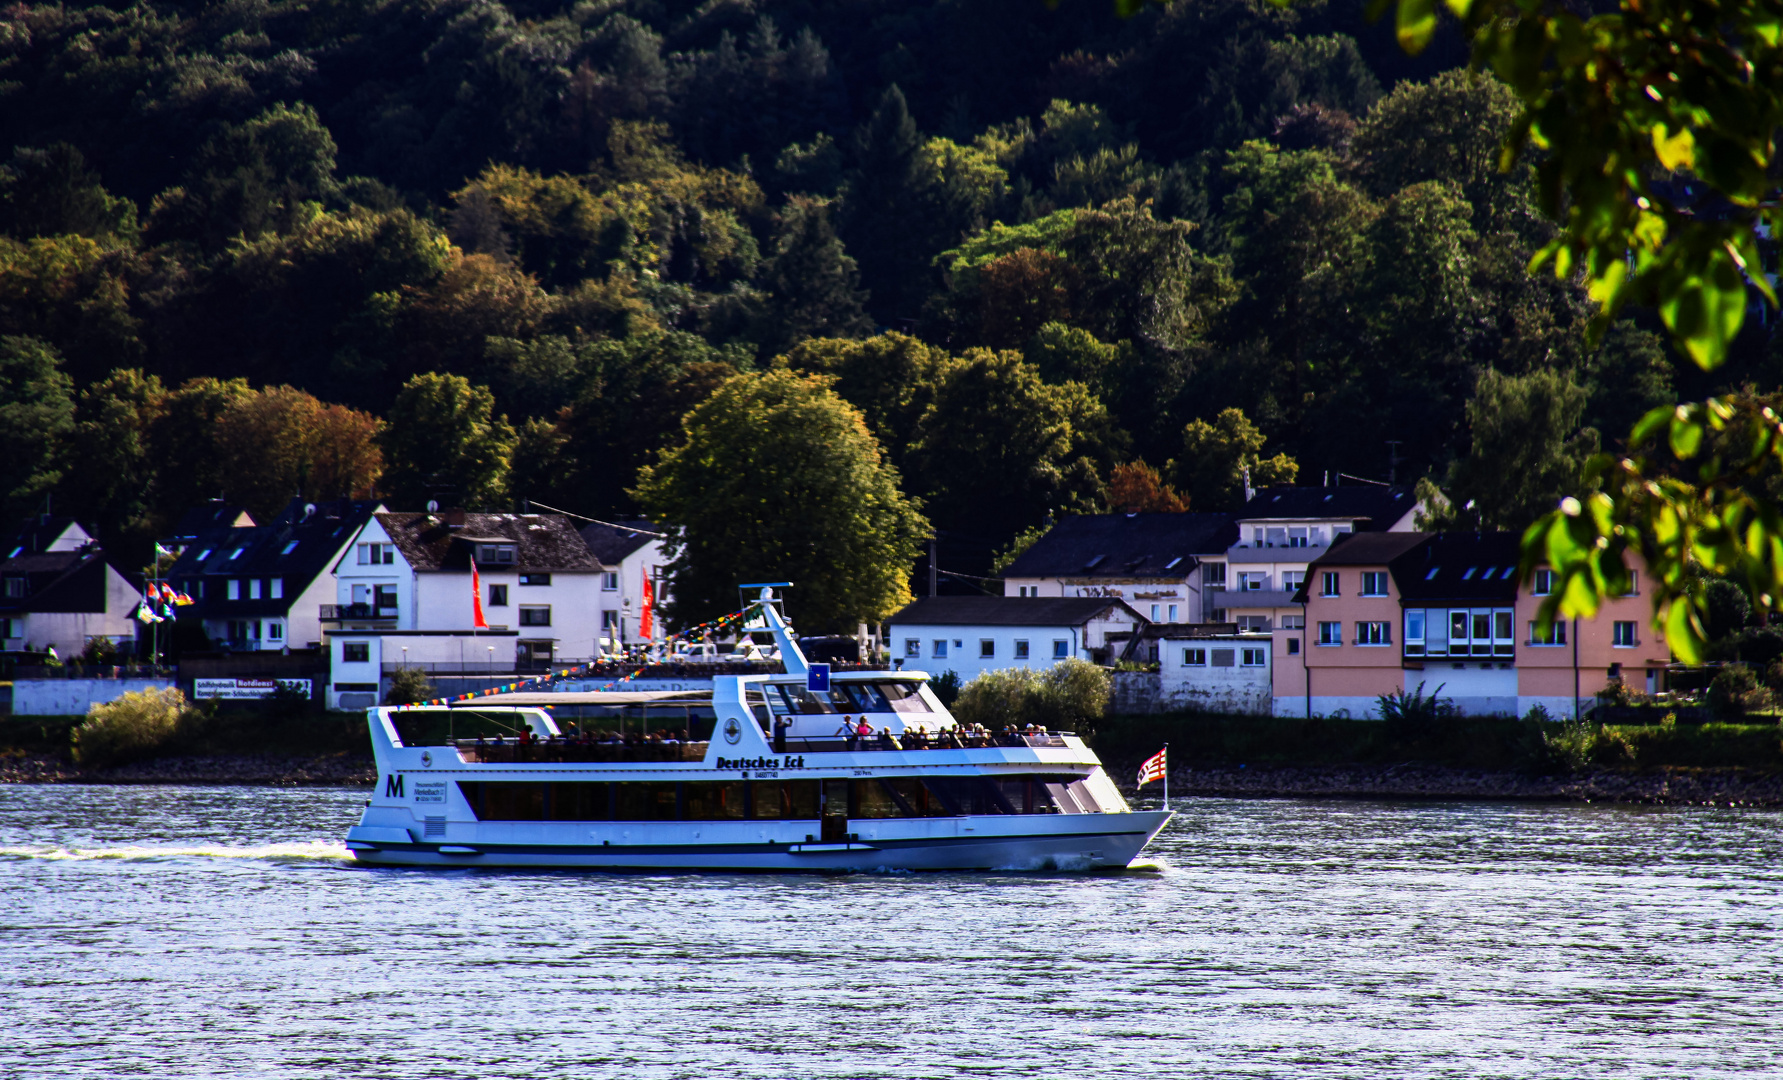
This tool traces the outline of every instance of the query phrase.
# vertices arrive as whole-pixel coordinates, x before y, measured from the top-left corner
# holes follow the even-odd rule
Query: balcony
[[[355,620],[396,620],[398,616],[398,609],[395,605],[382,606],[365,603],[356,604],[320,604],[320,619],[325,622]]]
[[[1515,655],[1515,643],[1507,641],[1491,642],[1463,642],[1427,644],[1415,642],[1407,643],[1404,648],[1405,658],[1409,660],[1513,660]]]
[[[1222,594],[1221,606],[1229,612],[1259,608],[1264,609],[1282,607],[1297,606],[1292,599],[1296,590],[1276,589],[1262,589],[1258,590],[1230,590]]]

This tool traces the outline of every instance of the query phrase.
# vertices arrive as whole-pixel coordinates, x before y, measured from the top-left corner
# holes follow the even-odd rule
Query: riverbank
[[[1405,763],[1391,766],[1290,766],[1178,768],[1171,771],[1171,796],[1188,795],[1247,798],[1319,798],[1478,801],[1538,801],[1680,806],[1701,805],[1783,807],[1783,773],[1733,768],[1665,767],[1639,771],[1598,769],[1560,775],[1540,775]]]
[[[0,784],[24,784],[162,785],[166,784],[371,787],[376,779],[372,756],[361,753],[335,752],[305,755],[275,754],[188,755],[163,757],[111,768],[83,769],[57,755],[21,753],[0,755]]]

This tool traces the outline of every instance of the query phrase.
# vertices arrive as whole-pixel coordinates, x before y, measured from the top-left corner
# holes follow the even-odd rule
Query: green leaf
[[[1409,54],[1414,55],[1421,53],[1433,37],[1436,25],[1436,9],[1435,0],[1398,0],[1396,32],[1401,47]]]
[[[1694,457],[1701,445],[1705,432],[1701,423],[1684,415],[1674,414],[1669,433],[1669,445],[1674,455],[1680,459],[1688,459]]]

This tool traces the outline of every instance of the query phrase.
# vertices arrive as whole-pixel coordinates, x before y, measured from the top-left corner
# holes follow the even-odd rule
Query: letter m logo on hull
[[[387,776],[384,795],[388,797],[400,799],[404,797],[404,777],[398,773]]]

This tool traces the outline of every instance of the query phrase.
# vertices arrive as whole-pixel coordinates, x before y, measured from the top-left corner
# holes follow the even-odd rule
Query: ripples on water
[[[356,869],[338,844],[364,795],[330,790],[8,787],[0,801],[0,1076],[655,1077],[1742,1077],[1783,1073],[1781,813],[1749,810],[1191,800],[1150,853],[1153,869],[1101,876],[671,877]]]

